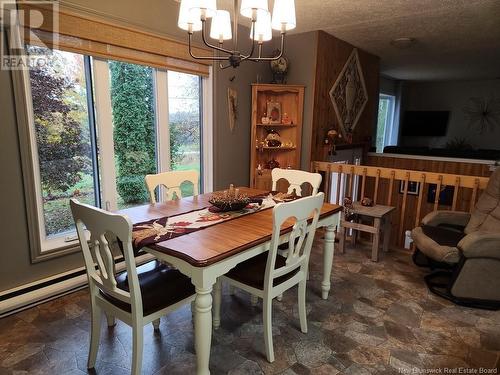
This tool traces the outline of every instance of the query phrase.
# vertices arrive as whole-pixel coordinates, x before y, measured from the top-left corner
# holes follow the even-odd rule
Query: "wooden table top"
[[[353,202],[353,212],[356,214],[372,217],[381,218],[396,209],[392,206],[381,205],[377,204],[373,206],[364,206],[359,202]]]
[[[180,258],[197,267],[201,267],[210,265],[237,253],[270,240],[272,233],[272,209],[267,209],[207,227],[197,231],[158,243],[149,247],[155,250]],[[137,223],[162,217],[176,215],[194,210],[201,209],[210,205],[208,201],[212,193],[208,193],[169,202],[144,205],[118,211],[118,213],[127,215],[133,223]],[[326,217],[342,210],[342,206],[324,203],[321,211],[320,218]],[[266,193],[266,191],[241,187],[239,191],[250,196]],[[283,225],[282,233],[290,232],[294,222],[290,220]]]

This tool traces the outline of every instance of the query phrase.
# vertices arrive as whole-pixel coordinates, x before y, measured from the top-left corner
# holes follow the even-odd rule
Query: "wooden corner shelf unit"
[[[251,128],[250,183],[251,187],[266,190],[271,190],[272,183],[271,178],[271,170],[266,166],[270,160],[275,159],[282,168],[300,169],[302,128],[304,99],[304,86],[298,85],[258,84],[252,84],[252,111]],[[286,113],[292,123],[285,124],[263,124],[262,119],[267,113],[267,102],[280,103],[282,116]],[[260,145],[271,129],[279,133],[282,144],[282,147],[271,147]],[[260,164],[261,169],[257,170]]]

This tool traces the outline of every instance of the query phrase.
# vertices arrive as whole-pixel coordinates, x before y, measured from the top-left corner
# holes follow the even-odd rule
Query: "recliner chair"
[[[461,305],[491,309],[500,309],[500,167],[491,176],[485,190],[479,199],[472,214],[464,212],[450,211],[435,211],[425,216],[420,227],[414,228],[411,235],[416,247],[412,258],[417,265],[431,268],[434,272],[425,277],[425,281],[432,292]]]

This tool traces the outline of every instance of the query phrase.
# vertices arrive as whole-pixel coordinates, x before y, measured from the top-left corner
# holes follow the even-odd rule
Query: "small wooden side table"
[[[371,260],[377,263],[379,256],[379,248],[381,229],[383,232],[383,250],[387,253],[389,244],[391,228],[390,215],[396,208],[392,206],[376,205],[370,207],[362,206],[360,202],[354,202],[352,212],[359,217],[359,216],[373,219],[373,226],[359,223],[356,221],[346,221],[343,214],[341,219],[339,235],[339,248],[341,253],[345,253],[345,245],[346,229],[350,228],[356,231],[368,232],[373,234],[372,253]],[[353,232],[353,241],[355,244],[357,233]]]

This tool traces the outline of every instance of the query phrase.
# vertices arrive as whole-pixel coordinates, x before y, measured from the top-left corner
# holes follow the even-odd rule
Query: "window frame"
[[[394,137],[393,132],[397,130],[395,126],[396,110],[396,97],[397,96],[380,92],[379,95],[379,104],[381,100],[388,100],[387,113],[385,120],[383,140],[382,150],[386,146],[393,142]],[[378,119],[377,122],[377,127],[376,125],[375,141],[376,142],[378,134],[377,135],[378,125]],[[378,145],[375,142],[375,147]],[[378,107],[380,109],[380,103]],[[396,135],[396,141],[397,139],[397,133]]]
[[[79,251],[78,239],[67,241],[64,236],[58,236],[51,240],[51,245],[48,246],[46,237],[41,233],[45,231],[45,221],[44,219],[40,177],[39,161],[36,142],[33,107],[29,74],[29,70],[13,70],[12,75],[16,113],[18,124],[19,145],[20,149],[25,200],[27,216],[31,259],[32,263],[35,263],[56,257],[61,256]]]
[[[29,70],[13,70],[12,79],[17,120],[27,220],[29,236],[30,257],[32,264],[77,252],[80,248],[75,232],[55,236],[50,239],[46,238],[39,165],[38,150],[35,133],[33,108]],[[97,141],[100,152],[100,161],[102,171],[108,163],[107,173],[100,173],[100,185],[102,190],[101,203],[102,208],[109,210],[116,210],[116,171],[114,167],[114,148],[108,146],[113,140],[113,130],[111,106],[109,91],[109,70],[107,60],[79,54],[91,59],[92,71],[91,76],[94,92],[87,93],[92,97],[93,108],[88,108],[90,118],[92,110],[95,120],[94,125],[98,133]],[[213,108],[212,101],[213,75],[210,67],[210,73],[208,77],[200,76],[202,96],[200,100],[201,117],[202,122],[200,133],[201,141],[200,147],[201,167],[203,171],[201,183],[203,191],[208,192],[212,191],[213,168],[213,135],[212,124]],[[159,130],[160,113],[168,125],[168,85],[165,86],[166,101],[161,102],[157,87],[155,91],[156,130]],[[168,126],[164,126],[167,130],[167,134],[160,134],[157,138],[157,148],[160,155],[168,154],[168,159],[162,160],[158,156],[159,171],[163,171],[161,166],[169,166],[169,145]],[[156,88],[158,71],[167,76],[167,70],[153,67]],[[108,82],[102,79],[106,75]],[[113,162],[113,168],[108,167]]]

